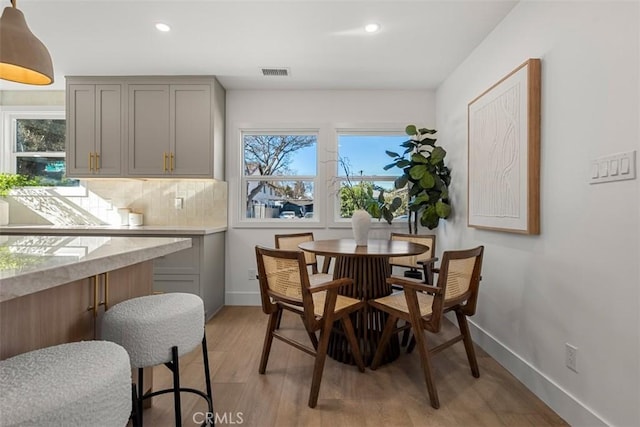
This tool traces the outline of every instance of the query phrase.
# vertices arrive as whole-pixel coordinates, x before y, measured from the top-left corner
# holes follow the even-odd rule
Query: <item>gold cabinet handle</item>
[[[163,171],[166,172],[167,170],[167,153],[165,152],[163,152]]]
[[[96,173],[101,167],[100,166],[100,155],[98,153],[94,153],[95,155],[95,169]]]
[[[90,152],[88,155],[88,159],[89,167],[90,172],[93,171],[93,153]]]
[[[174,154],[172,151],[170,154],[170,171],[173,171],[174,169]]]
[[[109,309],[109,273],[107,272],[105,273],[104,274],[104,280],[105,286],[104,297],[105,295],[104,305],[105,311]]]
[[[98,316],[99,297],[98,299],[98,275],[95,276],[89,278],[90,281],[91,279],[93,286],[93,305],[90,305],[87,309],[87,311],[93,311],[94,318]]]

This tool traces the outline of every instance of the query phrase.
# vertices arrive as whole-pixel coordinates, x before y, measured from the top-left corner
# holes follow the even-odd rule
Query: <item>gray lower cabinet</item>
[[[224,269],[224,258],[225,232],[196,236],[187,236],[192,238],[192,247],[154,260],[154,292],[183,292],[197,294],[203,299],[205,308],[205,317],[208,321],[224,304],[225,284]]]

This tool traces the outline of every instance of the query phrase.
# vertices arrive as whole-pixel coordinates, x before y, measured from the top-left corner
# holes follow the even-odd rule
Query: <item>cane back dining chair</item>
[[[390,265],[407,269],[409,272],[407,276],[419,279],[423,278],[420,270],[424,270],[424,282],[433,285],[433,265],[438,259],[435,255],[436,235],[426,235],[397,233],[393,232],[389,235],[391,240],[398,240],[407,241],[427,246],[429,249],[421,254],[409,256],[395,257],[391,257],[389,261]]]
[[[303,251],[305,258],[306,265],[311,268],[311,274],[309,277],[312,286],[333,280],[333,276],[329,273],[331,258],[325,256],[321,272],[318,269],[318,261],[315,253]],[[315,240],[312,232],[302,232],[304,233],[282,234],[275,234],[275,245],[276,249],[292,250],[293,251],[300,250],[297,246],[301,243]]]
[[[364,364],[349,315],[363,307],[364,301],[338,295],[338,287],[352,285],[352,280],[348,278],[338,279],[311,287],[304,253],[300,251],[289,251],[255,246],[263,312],[269,317],[259,369],[260,375],[265,373],[273,338],[277,338],[282,341],[315,357],[315,361],[308,406],[314,408],[317,403],[330,335],[334,321],[340,321],[351,348],[351,352],[360,371],[364,373]],[[275,328],[282,310],[288,310],[300,315],[306,330],[313,344],[314,349],[283,334]],[[319,341],[315,334],[319,331]]]
[[[431,406],[437,409],[440,404],[432,373],[431,356],[459,341],[463,341],[473,377],[479,377],[479,370],[466,318],[475,314],[477,302],[484,247],[480,246],[473,249],[444,252],[436,286],[396,277],[389,278],[388,282],[403,287],[404,291],[370,301],[370,305],[389,314],[380,342],[371,365],[372,371],[378,367],[385,349],[392,335],[406,328],[408,326],[396,327],[397,320],[402,319],[411,324],[419,351],[423,372],[430,399]],[[457,336],[435,347],[429,348],[423,330],[435,333],[440,332],[443,313],[450,311],[455,312],[460,332]]]

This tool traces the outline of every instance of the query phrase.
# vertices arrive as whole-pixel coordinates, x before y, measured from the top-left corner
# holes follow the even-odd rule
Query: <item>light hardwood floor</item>
[[[257,374],[267,319],[259,307],[223,307],[206,326],[217,425],[270,426],[565,426],[564,421],[481,349],[476,346],[481,378],[476,379],[471,375],[462,342],[434,356],[434,378],[442,406],[437,411],[430,406],[417,351],[407,355],[404,349],[397,360],[374,371],[359,372],[355,366],[349,366],[327,358],[317,407],[313,410],[307,406],[313,367],[313,357],[274,339],[266,375]],[[199,347],[180,360],[182,386],[204,389],[201,351]],[[171,394],[154,398],[152,407],[146,410],[144,417],[145,426],[173,426],[173,402]],[[183,426],[197,425],[193,419],[200,420],[206,407],[201,398],[183,392],[182,401]],[[284,313],[281,329],[303,341],[306,336],[300,318],[290,313]],[[168,387],[171,383],[170,371],[162,366],[154,368],[154,384],[156,389]],[[445,336],[454,332],[450,324],[443,327]],[[426,338],[433,344],[439,342],[429,333]]]

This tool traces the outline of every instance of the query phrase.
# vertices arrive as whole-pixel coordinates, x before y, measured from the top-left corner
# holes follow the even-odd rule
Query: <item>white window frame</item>
[[[322,146],[323,134],[319,126],[282,125],[282,127],[246,125],[238,127],[238,148],[237,153],[238,177],[238,184],[236,188],[238,200],[235,206],[237,210],[234,226],[240,228],[321,228],[325,226],[326,194],[326,186],[322,185],[325,177],[323,163],[325,163]],[[266,176],[260,177],[261,180],[270,181],[312,181],[314,188],[314,218],[304,218],[297,220],[288,220],[277,218],[246,218],[247,183],[256,179],[245,175],[244,169],[244,135],[260,135],[314,135],[316,139],[316,175]]]
[[[5,173],[16,173],[16,165],[18,157],[40,157],[42,156],[66,158],[66,152],[16,152],[16,143],[17,119],[45,119],[65,120],[65,114],[64,107],[60,106],[54,107],[1,107],[2,119],[0,125],[0,134],[3,142],[0,146],[0,172]]]
[[[17,133],[17,119],[45,119],[66,120],[65,110],[64,106],[0,106],[0,136],[2,136],[0,143],[0,173],[16,173],[16,169],[17,157],[33,157],[42,156],[66,158],[66,152],[24,152],[17,153],[15,149],[17,145],[16,137]],[[86,195],[86,190],[80,179],[80,186],[74,186],[48,187],[55,188],[57,193],[62,196],[81,196]]]
[[[405,125],[384,125],[374,124],[365,126],[360,125],[356,126],[342,125],[334,127],[334,134],[332,147],[328,150],[331,154],[328,163],[327,175],[331,182],[328,200],[328,210],[329,214],[328,225],[331,228],[347,228],[351,227],[351,218],[340,218],[340,205],[338,199],[338,191],[340,187],[340,183],[345,180],[345,175],[340,173],[338,161],[339,150],[338,143],[340,135],[377,136],[382,135],[405,136]],[[399,219],[395,219],[390,226],[384,219],[372,219],[371,224],[372,228],[399,228],[406,229],[407,225],[407,220]],[[393,183],[399,174],[390,176],[367,175],[357,176],[357,181],[384,181]],[[383,152],[379,155],[387,157],[389,164],[394,160]],[[402,147],[399,146],[389,150],[401,153]],[[409,135],[405,138],[409,139]]]

